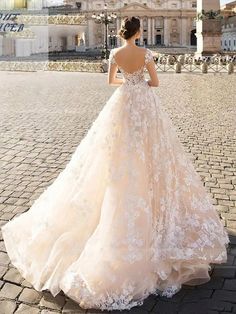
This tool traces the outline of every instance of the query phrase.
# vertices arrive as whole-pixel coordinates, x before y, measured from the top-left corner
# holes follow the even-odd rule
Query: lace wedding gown
[[[61,290],[83,308],[95,308],[103,310],[128,309],[141,304],[149,294],[171,297],[180,290],[182,284],[196,285],[209,281],[210,263],[224,263],[227,259],[228,235],[207,193],[199,176],[184,151],[169,117],[161,106],[159,98],[153,88],[148,85],[144,77],[145,65],[153,59],[152,52],[147,48],[143,67],[131,74],[118,67],[126,80],[113,94],[107,102],[88,132],[73,154],[69,163],[56,179],[35,201],[30,209],[9,221],[1,228],[7,251],[12,263],[37,291],[48,289],[55,297]],[[114,63],[114,50],[111,50],[109,62]]]

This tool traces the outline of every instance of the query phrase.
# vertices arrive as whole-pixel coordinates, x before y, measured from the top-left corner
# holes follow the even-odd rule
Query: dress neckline
[[[119,69],[123,71],[125,74],[132,75],[137,73],[141,71],[145,68],[146,62],[144,61],[144,63],[140,68],[132,72],[127,72],[120,66],[118,64],[115,59],[115,54],[113,49],[113,58],[115,62]],[[145,61],[146,60],[146,56],[147,52],[146,50],[144,57],[144,59]]]
[[[132,72],[127,72],[120,66],[116,63],[119,69],[125,73],[125,74],[132,75],[136,74],[140,72],[145,68],[145,64],[138,69],[134,71],[131,73]]]

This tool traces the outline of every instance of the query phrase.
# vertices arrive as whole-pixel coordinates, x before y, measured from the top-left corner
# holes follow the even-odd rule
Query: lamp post
[[[114,13],[108,14],[107,9],[107,4],[105,4],[104,7],[104,11],[99,14],[93,13],[92,18],[94,19],[95,23],[102,24],[104,24],[105,28],[105,59],[108,59],[108,25],[114,21],[117,17],[116,13]]]

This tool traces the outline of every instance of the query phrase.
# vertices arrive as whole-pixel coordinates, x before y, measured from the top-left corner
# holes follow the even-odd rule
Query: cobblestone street
[[[7,221],[29,209],[34,200],[48,187],[67,164],[72,154],[103,107],[116,88],[107,84],[107,74],[99,73],[95,74],[70,72],[0,72],[1,81],[0,122],[0,224],[4,225]],[[172,298],[149,296],[141,307],[136,307],[129,311],[116,311],[112,313],[153,314],[199,314],[236,313],[236,113],[236,98],[235,93],[236,75],[218,74],[175,74],[159,73],[160,87],[155,89],[161,100],[163,106],[170,116],[186,152],[191,158],[193,163],[225,224],[229,232],[231,243],[228,252],[228,264],[215,265],[209,282],[195,287],[185,286]],[[81,309],[77,304],[64,295],[62,291],[54,298],[48,291],[40,292],[35,291],[10,262],[1,235],[0,242],[0,314],[19,313],[23,314],[82,313],[111,313],[111,312]]]

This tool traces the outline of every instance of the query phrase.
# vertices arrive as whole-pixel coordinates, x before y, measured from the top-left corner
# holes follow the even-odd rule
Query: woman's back
[[[150,77],[154,83],[153,85],[157,86],[158,82],[153,55],[150,49],[140,48],[134,45],[125,45],[119,48],[112,49],[110,54],[109,61],[110,65],[109,69],[108,80],[110,82],[115,80],[115,77],[118,67],[122,73],[125,80],[126,81],[122,81],[127,85],[131,85],[142,84],[146,85],[147,83],[144,76],[145,68],[148,70]]]
[[[114,49],[114,57],[116,64],[126,72],[128,73],[132,73],[138,70],[145,65],[145,61],[146,49],[135,46],[132,46],[127,45]]]

